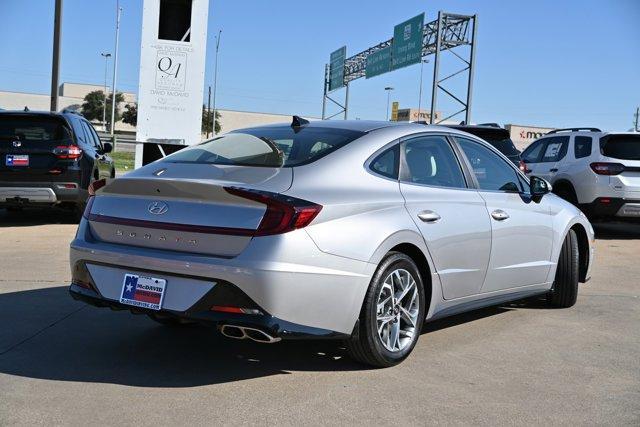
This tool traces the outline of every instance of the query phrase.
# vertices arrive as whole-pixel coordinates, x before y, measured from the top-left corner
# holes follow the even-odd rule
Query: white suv
[[[578,206],[592,219],[616,218],[620,219],[631,218],[640,219],[640,133],[607,133],[595,128],[572,128],[554,130],[534,142],[522,153],[521,170],[527,174],[543,177],[551,183],[556,194]]]

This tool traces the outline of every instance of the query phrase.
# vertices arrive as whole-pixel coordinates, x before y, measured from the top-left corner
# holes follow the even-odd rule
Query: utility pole
[[[640,116],[640,107],[637,107],[636,111],[635,116],[634,128],[635,132],[640,132],[639,122]]]
[[[209,85],[208,88],[208,95],[207,112],[208,112],[207,116],[208,118],[211,114],[211,85]],[[207,131],[206,133],[206,137],[209,138],[210,132],[210,130],[209,123],[206,123],[206,127]],[[215,118],[211,120],[213,120],[213,123],[215,123]]]
[[[63,0],[56,0],[55,7],[54,25],[53,44],[52,72],[51,91],[50,110],[56,112],[58,109],[59,79],[60,59],[60,50],[61,30],[62,12]]]
[[[111,56],[111,53],[108,53],[104,52],[100,55],[105,58],[104,84],[104,89],[103,94],[104,92],[103,113],[103,121],[104,131],[108,130],[107,129],[106,114],[106,105],[108,96],[107,89],[107,79],[108,61]]]
[[[116,1],[117,14],[116,23],[115,46],[113,77],[112,98],[112,104],[111,119],[110,132],[113,142],[115,142],[114,138],[115,120],[116,98],[117,77],[118,55],[119,39],[120,21],[122,9],[119,5],[119,0]]]
[[[213,105],[212,134],[215,135],[216,133],[215,129],[216,111],[216,99],[217,79],[218,59],[218,55],[221,35],[221,31],[220,29],[216,39],[215,61],[214,70],[213,95]]]

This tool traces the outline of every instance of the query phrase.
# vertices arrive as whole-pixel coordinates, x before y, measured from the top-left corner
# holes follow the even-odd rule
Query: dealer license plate
[[[160,310],[162,305],[167,280],[163,279],[133,274],[125,274],[122,291],[120,299],[120,303],[147,309]]]

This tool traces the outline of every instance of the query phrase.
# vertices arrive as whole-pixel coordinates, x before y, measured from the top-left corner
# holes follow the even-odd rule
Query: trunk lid
[[[253,230],[257,228],[266,210],[264,204],[229,194],[223,187],[236,187],[257,189],[278,193],[285,191],[292,185],[292,168],[273,168],[184,163],[158,162],[146,166],[115,180],[98,192],[91,207],[89,222],[94,237],[106,242],[158,249],[226,257],[232,257],[241,253],[251,239]]]

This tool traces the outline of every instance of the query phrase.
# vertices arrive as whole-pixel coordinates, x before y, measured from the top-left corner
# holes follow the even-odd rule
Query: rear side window
[[[340,148],[363,135],[363,132],[341,129],[310,127],[293,128],[289,126],[253,128],[230,133],[180,151],[166,157],[163,161],[172,162],[246,166],[269,167],[284,167],[297,166],[310,163]]]
[[[386,177],[391,178],[397,179],[398,175],[398,161],[399,147],[400,146],[396,145],[392,148],[387,150],[378,156],[371,162],[370,169],[376,173]]]
[[[69,139],[70,135],[62,120],[53,117],[29,115],[0,115],[0,141],[15,140],[26,142],[53,141],[65,141]]]
[[[522,154],[522,160],[528,163],[537,163],[547,139],[544,139],[533,142]]]
[[[603,155],[612,158],[624,160],[640,160],[640,135],[609,135],[601,138],[601,150]]]
[[[592,147],[592,138],[585,136],[576,136],[574,139],[574,154],[576,159],[587,157],[591,155]]]
[[[445,137],[441,136],[425,136],[415,138],[407,141],[402,144],[404,152],[404,162],[402,176],[402,180],[407,182],[425,185],[459,188],[467,188],[462,171],[458,161],[451,147]]]
[[[544,153],[540,162],[556,162],[564,158],[566,154],[569,137],[565,136],[566,137],[556,137],[550,138],[544,150]]]

